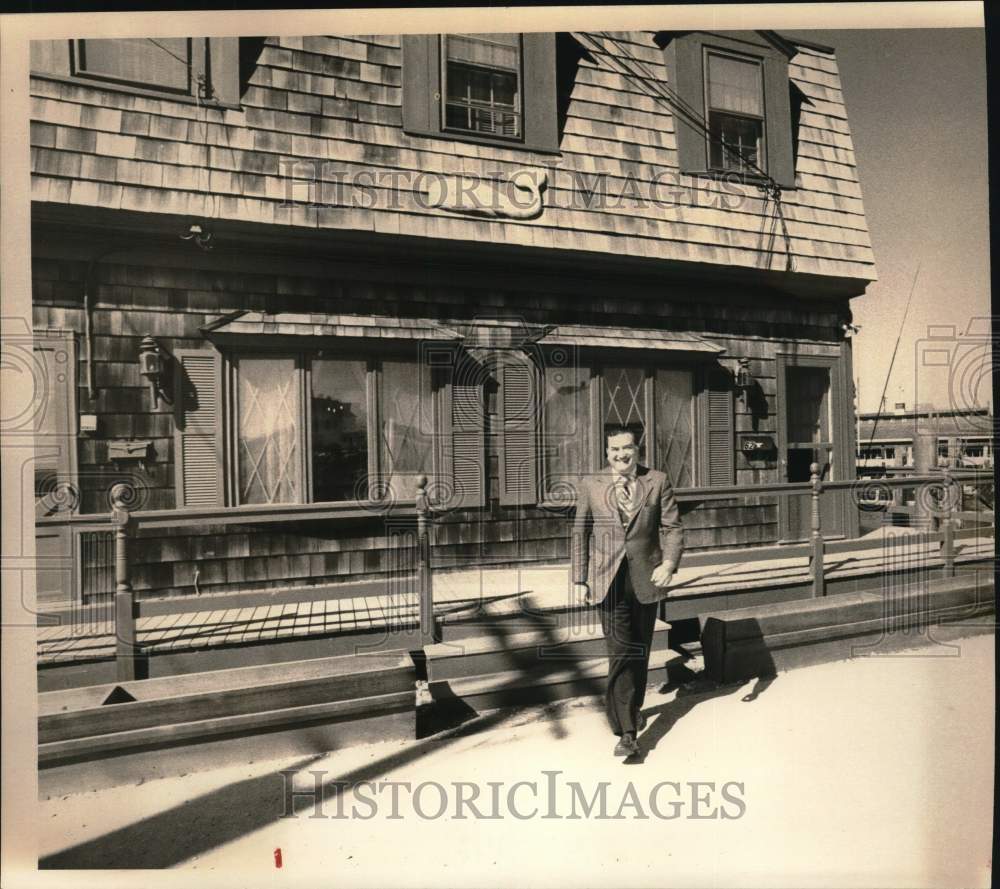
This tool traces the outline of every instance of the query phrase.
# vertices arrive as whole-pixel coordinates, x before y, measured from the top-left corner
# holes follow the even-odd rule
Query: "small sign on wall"
[[[767,459],[775,456],[777,449],[773,437],[769,435],[742,435],[740,438],[740,449],[749,459]]]
[[[748,465],[756,469],[775,469],[777,465],[777,449],[773,437],[769,435],[741,435],[739,441],[739,449]]]

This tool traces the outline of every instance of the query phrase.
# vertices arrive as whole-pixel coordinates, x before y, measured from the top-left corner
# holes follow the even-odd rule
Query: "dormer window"
[[[403,40],[403,129],[409,135],[525,149],[543,152],[557,152],[559,147],[556,93],[556,35],[543,33],[460,33],[436,35],[404,35]]]
[[[737,174],[748,179],[772,180],[783,188],[795,188],[795,163],[789,62],[798,50],[773,31],[691,32],[659,31],[653,39],[663,49],[667,81],[677,98],[674,110],[674,128],[679,172],[695,175]]]
[[[119,84],[143,87],[191,95],[196,86],[193,82],[193,40],[189,38],[126,38],[122,39],[80,39],[71,41],[72,70],[76,75]],[[204,55],[206,42],[199,39],[199,49]],[[204,81],[204,62],[197,72]]]
[[[521,39],[519,34],[488,33],[484,34],[451,34],[442,36],[444,47],[444,129],[485,134],[518,140],[522,137]]]
[[[709,132],[708,153],[710,169],[752,174],[766,168],[765,145],[765,125],[762,71],[760,62],[705,50],[705,71],[707,120]]]
[[[30,66],[32,75],[77,84],[180,102],[239,108],[240,94],[240,37],[152,38],[114,38],[30,41]]]

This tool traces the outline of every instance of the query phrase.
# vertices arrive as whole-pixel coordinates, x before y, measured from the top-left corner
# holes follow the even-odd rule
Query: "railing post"
[[[115,526],[115,576],[116,580],[115,603],[116,660],[118,681],[135,680],[136,632],[134,605],[134,593],[129,580],[128,555],[127,550],[131,516],[128,509],[129,487],[124,484],[115,484],[111,490],[112,520]]]
[[[810,467],[812,491],[811,496],[811,544],[812,548],[811,563],[813,590],[813,597],[821,597],[825,595],[824,563],[824,544],[821,527],[820,499],[822,492],[822,482],[819,463],[813,462]]]
[[[944,496],[943,513],[941,521],[943,535],[942,554],[944,565],[943,573],[945,577],[950,578],[955,576],[954,561],[955,557],[954,540],[954,511],[952,507],[952,501],[954,481],[951,474],[950,467],[945,467],[943,473]]]
[[[418,559],[417,570],[418,580],[420,632],[422,644],[426,645],[441,641],[434,615],[433,604],[433,590],[430,558],[431,554],[429,531],[429,509],[427,493],[427,475],[421,475],[417,481],[416,509],[417,519],[417,553]]]

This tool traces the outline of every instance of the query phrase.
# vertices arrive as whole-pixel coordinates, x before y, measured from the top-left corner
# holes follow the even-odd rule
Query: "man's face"
[[[611,436],[607,440],[607,456],[609,464],[616,473],[623,474],[630,472],[636,460],[638,450],[632,433],[626,432]]]

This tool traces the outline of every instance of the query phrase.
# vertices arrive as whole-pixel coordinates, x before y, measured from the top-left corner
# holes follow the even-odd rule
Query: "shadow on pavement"
[[[734,694],[741,688],[744,683],[720,685],[705,675],[703,671],[694,671],[684,663],[669,665],[667,683],[659,689],[660,693],[677,692],[673,701],[643,711],[647,718],[653,717],[647,728],[638,738],[640,753],[625,759],[627,765],[640,765],[679,720],[688,714],[701,702]],[[742,702],[752,702],[771,685],[776,677],[772,674],[758,677],[752,690],[741,698]]]

